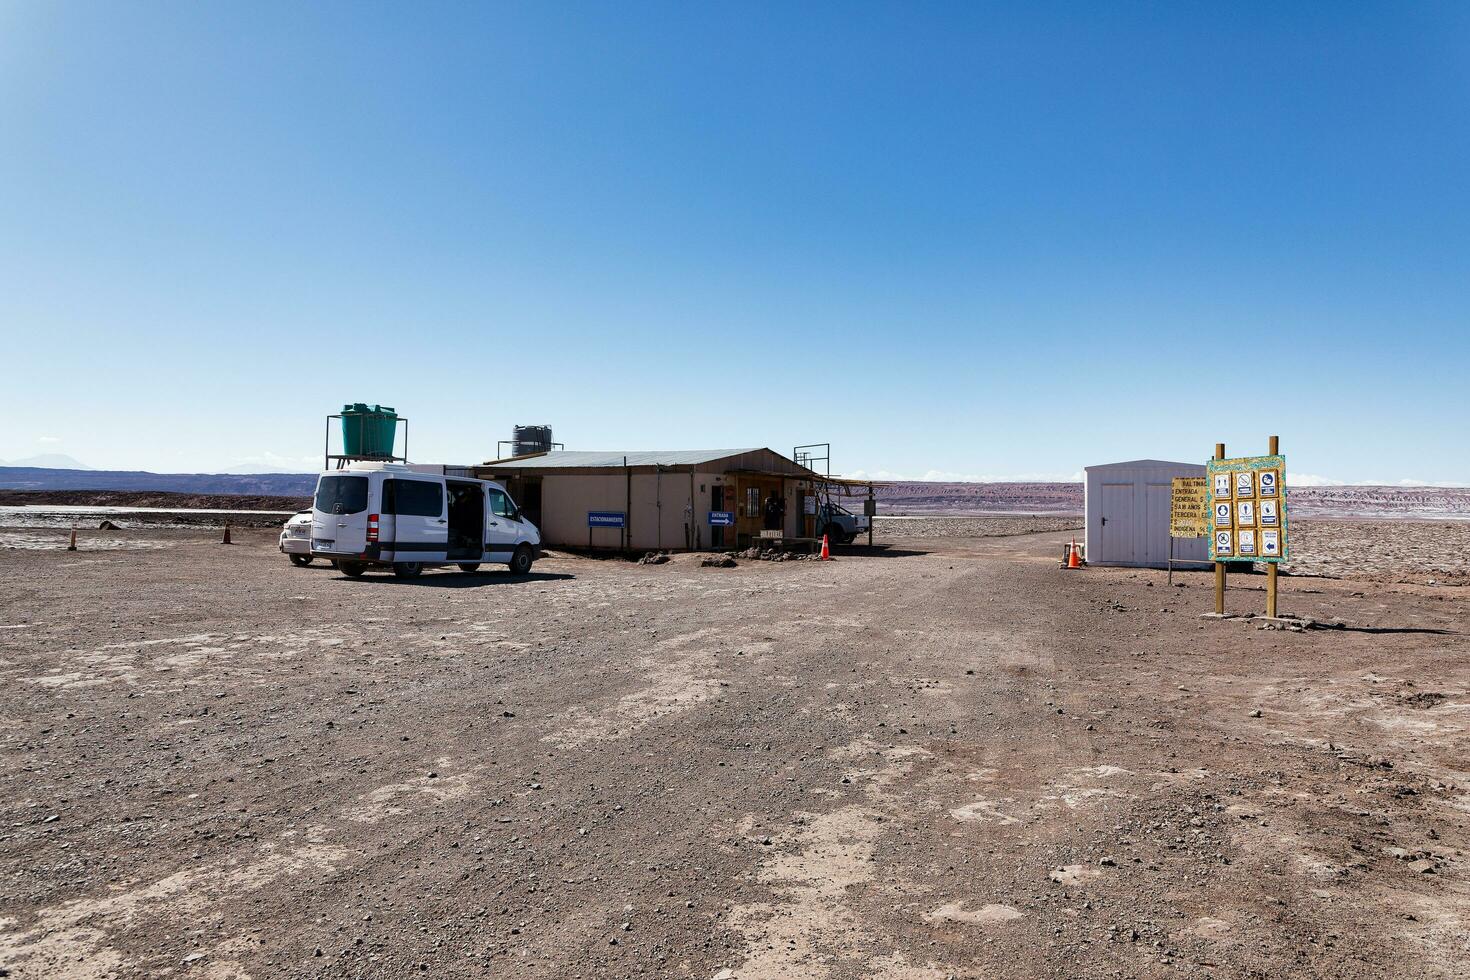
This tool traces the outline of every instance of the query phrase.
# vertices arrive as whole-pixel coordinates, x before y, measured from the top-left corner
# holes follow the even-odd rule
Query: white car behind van
[[[355,578],[370,568],[390,569],[400,577],[418,576],[427,567],[454,564],[466,572],[475,572],[482,563],[504,563],[517,575],[527,574],[540,551],[540,531],[524,516],[500,483],[418,472],[401,464],[359,462],[320,474],[312,512],[311,555],[336,561],[341,572]]]
[[[312,563],[311,545],[312,511],[308,510],[296,513],[283,526],[278,539],[279,550],[288,556],[291,562],[301,568]]]

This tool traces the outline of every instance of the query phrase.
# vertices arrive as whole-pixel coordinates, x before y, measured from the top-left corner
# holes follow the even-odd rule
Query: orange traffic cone
[[[828,537],[825,533],[822,538],[820,560],[827,561],[831,560]]]
[[[71,531],[69,547],[65,550],[72,551],[77,551],[77,533],[75,527]]]
[[[229,523],[227,521],[224,526],[224,532],[222,544],[227,545],[232,545]]]
[[[1067,564],[1067,568],[1072,569],[1079,569],[1081,566],[1075,540],[1074,538],[1069,549],[1069,554]]]

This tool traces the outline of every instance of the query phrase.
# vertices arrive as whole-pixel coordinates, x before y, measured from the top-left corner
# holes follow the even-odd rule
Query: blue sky
[[[410,417],[417,461],[486,459],[515,423],[550,423],[570,449],[708,448],[833,441],[838,470],[920,477],[1069,477],[1087,464],[1147,456],[1200,461],[1222,439],[1233,452],[1258,452],[1278,432],[1294,474],[1346,481],[1470,482],[1466,372],[1470,357],[1470,7],[1460,4],[389,4],[0,3],[0,346],[4,367],[0,459],[63,451],[96,467],[189,470],[249,465],[312,468],[326,415],[346,401],[385,402]]]

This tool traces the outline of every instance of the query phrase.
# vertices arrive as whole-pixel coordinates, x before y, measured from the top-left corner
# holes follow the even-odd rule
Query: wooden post
[[[1268,562],[1267,567],[1267,603],[1266,616],[1274,619],[1278,614],[1278,562]],[[1269,439],[1269,455],[1279,455],[1279,437],[1273,434]],[[1282,481],[1278,478],[1277,500],[1284,500],[1284,487]],[[1285,510],[1278,503],[1278,509]]]
[[[1225,562],[1217,561],[1215,565],[1215,614],[1223,615],[1225,611],[1226,567]],[[1215,460],[1221,460],[1225,459],[1225,444],[1220,443],[1215,446]]]
[[[873,532],[873,528],[876,518],[876,504],[871,509],[875,512],[869,518],[868,547],[872,548],[874,543]],[[868,498],[873,500],[873,486],[871,483],[868,488]]]

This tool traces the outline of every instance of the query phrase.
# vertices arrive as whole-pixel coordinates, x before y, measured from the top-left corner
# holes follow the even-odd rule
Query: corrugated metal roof
[[[1201,471],[1205,468],[1203,463],[1193,463],[1169,461],[1153,459],[1139,459],[1130,461],[1102,464],[1097,464],[1085,467],[1086,471],[1117,469],[1175,469],[1183,467],[1198,467]]]
[[[764,447],[745,449],[660,451],[553,451],[541,455],[518,459],[489,461],[483,466],[523,469],[546,468],[613,468],[647,466],[682,466],[697,465],[749,453],[762,452]]]

